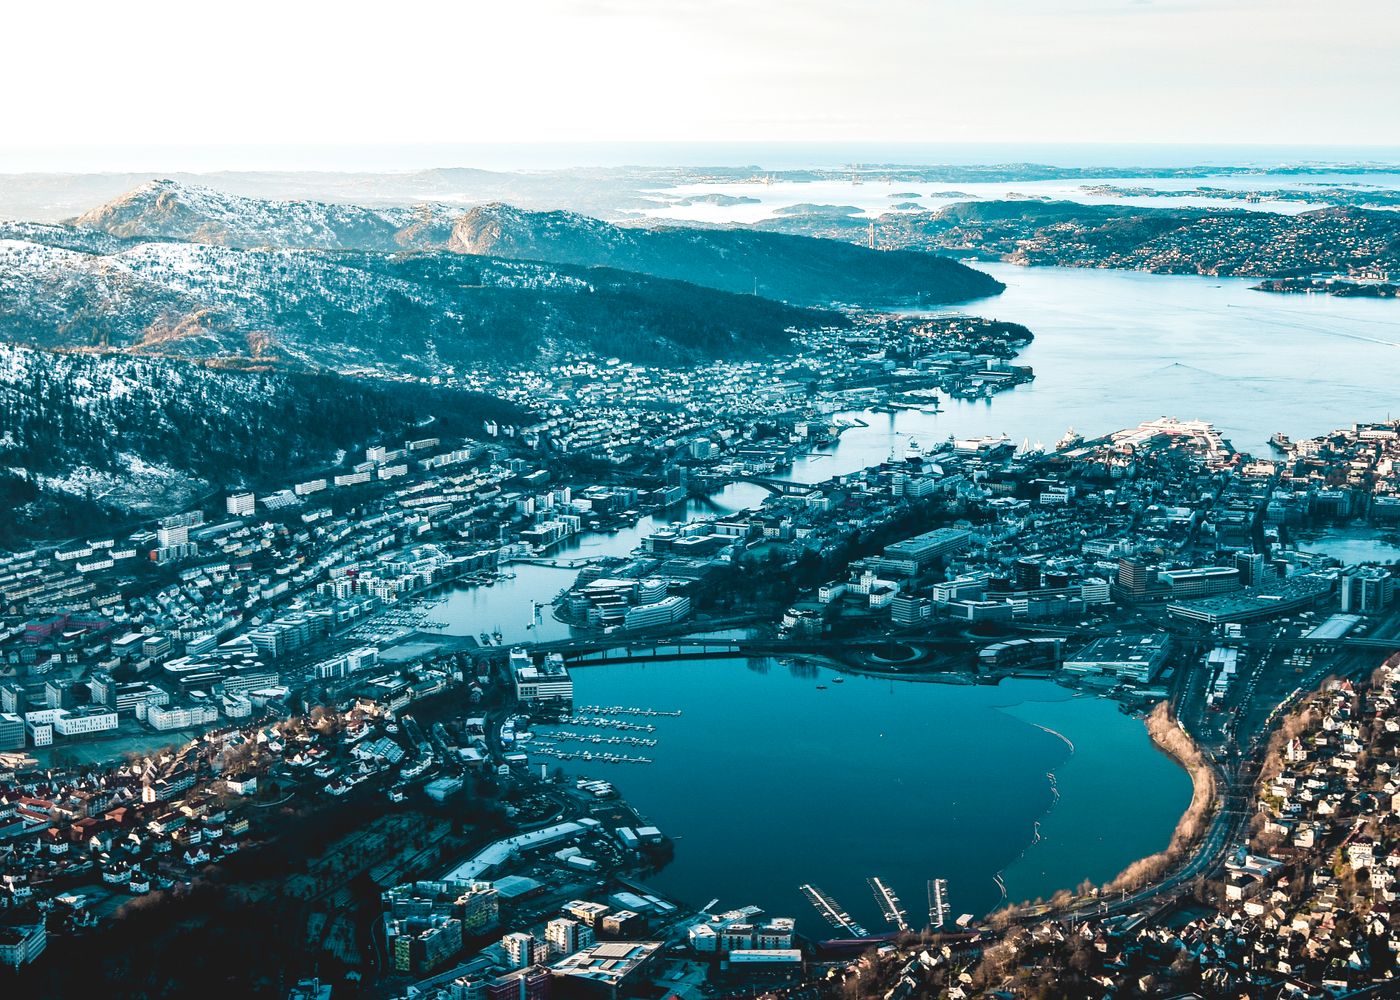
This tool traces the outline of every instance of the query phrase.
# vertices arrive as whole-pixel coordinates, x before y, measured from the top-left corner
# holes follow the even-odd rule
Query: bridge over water
[[[747,483],[757,485],[777,495],[804,495],[817,489],[819,484],[805,483],[753,475],[739,476],[698,476],[691,478],[691,490],[709,497],[710,492],[732,483]]]

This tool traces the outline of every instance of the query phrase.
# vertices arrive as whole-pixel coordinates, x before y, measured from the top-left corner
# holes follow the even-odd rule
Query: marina
[[[835,929],[847,932],[854,938],[864,938],[869,936],[869,932],[849,916],[832,897],[817,887],[810,884],[799,885],[799,890],[826,921]]]
[[[644,756],[631,756],[624,754],[616,754],[611,752],[595,753],[591,751],[568,751],[549,746],[536,747],[532,752],[538,756],[547,757],[562,761],[576,761],[615,764],[653,764],[652,759]]]
[[[658,740],[639,737],[622,737],[618,736],[606,737],[595,734],[588,735],[566,731],[547,731],[550,738],[557,742],[585,742],[595,744],[623,745],[637,747],[653,747],[657,745]],[[535,747],[553,745],[550,743],[535,741]]]
[[[656,731],[656,725],[648,723],[644,724],[634,723],[621,719],[602,716],[573,715],[564,717],[559,720],[561,724],[587,727],[613,729],[621,731],[646,732],[650,733]]]
[[[894,924],[901,932],[910,930],[906,912],[892,889],[878,877],[872,877],[867,880],[876,901],[882,912],[887,923]]]
[[[935,930],[942,929],[951,911],[951,907],[947,900],[947,883],[945,879],[938,878],[929,880],[927,885],[928,891],[928,908],[929,926]]]

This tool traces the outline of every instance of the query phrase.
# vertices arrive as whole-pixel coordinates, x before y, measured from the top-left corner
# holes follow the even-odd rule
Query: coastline
[[[1208,827],[1210,818],[1218,806],[1218,788],[1215,773],[1209,762],[1192,739],[1171,716],[1166,702],[1161,702],[1145,719],[1146,728],[1153,743],[1159,750],[1178,763],[1192,780],[1192,799],[1179,820],[1165,849],[1135,861],[1102,887],[1105,893],[1134,888],[1164,874],[1173,868],[1186,856]]]
[[[1167,848],[1126,862],[1125,866],[1100,886],[1099,880],[1114,872],[1060,871],[1060,879],[1046,884],[1041,896],[1032,900],[1031,894],[1010,896],[986,915],[992,927],[1000,928],[1024,918],[1044,915],[1055,910],[1067,910],[1110,892],[1116,892],[1164,874],[1180,864],[1205,829],[1216,802],[1215,777],[1209,763],[1167,714],[1165,703],[1161,703],[1144,721],[1144,727],[1154,749],[1168,758],[1190,780],[1191,793],[1184,809],[1172,825]],[[1062,740],[1071,742],[1065,733],[1035,721],[1030,716],[1011,711],[1013,715]],[[1017,866],[1025,862],[1031,849],[1036,846],[1034,840],[1018,858],[1002,871],[1007,876],[1015,875]],[[1058,798],[1041,820],[1050,818],[1058,802]],[[1052,783],[1062,768],[1056,767],[1051,773]],[[1066,834],[1051,832],[1052,838]]]

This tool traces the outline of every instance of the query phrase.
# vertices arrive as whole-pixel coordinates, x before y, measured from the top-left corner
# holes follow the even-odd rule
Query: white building
[[[546,941],[554,955],[561,956],[569,955],[591,946],[595,941],[593,930],[579,921],[567,918],[557,918],[547,923],[545,933]]]
[[[682,595],[671,595],[653,603],[629,607],[624,616],[624,629],[638,629],[674,623],[684,620],[689,615],[691,606],[690,597]]]
[[[251,516],[255,510],[255,495],[249,491],[242,493],[232,493],[227,497],[226,508],[228,513],[236,517],[242,517]]]
[[[53,722],[54,733],[60,736],[69,737],[116,729],[118,725],[117,711],[91,708],[85,711],[69,712],[61,709]]]
[[[503,936],[501,943],[506,955],[510,969],[522,969],[534,964],[543,957],[541,953],[547,948],[544,942],[537,941],[531,934],[522,932],[511,932]]]
[[[188,728],[216,722],[218,718],[218,708],[213,704],[208,702],[188,705],[149,706],[147,710],[145,721],[154,728],[163,731]]]
[[[522,649],[513,649],[510,655],[510,667],[514,681],[516,699],[523,702],[558,701],[573,701],[573,683],[562,658],[559,654],[550,654],[540,666],[535,665],[531,656]]]

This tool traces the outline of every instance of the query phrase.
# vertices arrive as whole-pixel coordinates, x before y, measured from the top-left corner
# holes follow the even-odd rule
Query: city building
[[[1343,613],[1353,613],[1366,615],[1381,613],[1391,604],[1394,591],[1394,578],[1386,567],[1374,566],[1352,566],[1344,569],[1339,576],[1339,588],[1340,608]]]
[[[0,966],[6,966],[14,970],[32,962],[45,951],[47,942],[46,923],[42,916],[33,924],[12,924],[0,925]]]
[[[550,968],[564,990],[576,995],[601,997],[605,1000],[616,1000],[645,978],[646,971],[662,951],[662,942],[609,942],[597,944],[561,959]]]
[[[566,956],[592,946],[595,942],[592,928],[575,919],[565,918],[557,918],[547,922],[545,930],[545,939],[553,956]]]
[[[0,751],[22,750],[26,744],[26,729],[24,720],[18,715],[10,713],[0,713]]]
[[[1076,653],[1065,657],[1062,666],[1064,672],[1082,675],[1111,675],[1123,681],[1141,684],[1152,683],[1165,665],[1170,651],[1170,636],[1161,632],[1142,636],[1131,635],[1106,637],[1095,640]]]
[[[549,947],[548,943],[537,939],[531,934],[517,931],[508,933],[502,937],[501,942],[510,969],[522,969],[541,963],[548,955]]]
[[[251,516],[255,511],[255,495],[249,491],[241,493],[232,493],[227,497],[226,504],[227,513],[235,517],[242,517]]]
[[[496,978],[486,984],[485,991],[486,1000],[549,1000],[554,980],[549,969],[544,967],[534,966],[528,968],[516,970]]]
[[[573,701],[573,682],[560,654],[549,654],[540,665],[536,665],[532,657],[525,650],[518,648],[511,651],[509,664],[514,683],[516,699],[523,702]]]

